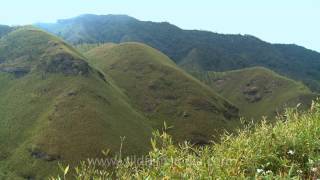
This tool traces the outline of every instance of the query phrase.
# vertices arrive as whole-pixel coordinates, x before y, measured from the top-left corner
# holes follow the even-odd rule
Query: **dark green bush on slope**
[[[222,139],[221,143],[198,148],[186,143],[177,146],[173,145],[171,137],[168,134],[156,132],[151,142],[153,149],[148,155],[149,161],[139,164],[125,159],[117,164],[114,171],[110,172],[84,163],[77,170],[76,179],[105,179],[109,178],[126,179],[226,179],[231,178],[244,179],[248,178],[269,179],[282,179],[286,178],[299,179],[311,179],[320,177],[320,103],[314,103],[308,112],[300,113],[295,109],[289,109],[283,117],[279,117],[277,123],[273,125],[269,125],[264,122],[257,125],[249,125],[236,136],[230,135],[225,135]]]

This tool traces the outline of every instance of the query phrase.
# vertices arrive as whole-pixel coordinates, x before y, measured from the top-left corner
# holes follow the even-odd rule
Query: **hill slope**
[[[119,151],[120,143],[120,136],[126,136],[124,147],[129,147],[123,154],[141,154],[147,152],[151,128],[146,119],[129,105],[125,96],[113,85],[106,80],[103,75],[89,66],[84,57],[59,39],[40,30],[29,27],[25,27],[9,33],[0,40],[0,151],[0,179],[34,179],[42,179],[48,175],[56,173],[58,160],[73,164],[90,157],[97,157],[102,156],[101,150],[110,149],[113,153]]]
[[[220,71],[232,70],[256,66],[262,66],[270,69],[280,74],[296,80],[301,80],[313,90],[320,91],[320,85],[319,81],[320,77],[320,53],[295,45],[271,44],[249,35],[227,35],[214,33],[205,31],[183,30],[175,26],[168,23],[159,23],[140,21],[129,16],[105,15],[83,15],[72,19],[60,20],[56,23],[52,24],[38,24],[39,27],[56,34],[68,41],[75,44],[84,43],[126,42],[131,41],[142,42],[151,46],[161,51],[167,55],[182,67],[189,70]]]
[[[232,129],[239,124],[238,118],[238,109],[213,92],[210,88],[186,73],[176,66],[168,57],[156,50],[148,46],[137,43],[125,43],[117,45],[106,45],[97,47],[87,52],[86,55],[93,66],[103,71],[107,77],[111,77],[116,85],[130,98],[130,102],[146,116],[149,118],[154,127],[158,128],[162,127],[164,120],[173,128],[169,131],[178,142],[187,139],[194,143],[201,144],[207,143],[212,135],[220,135],[224,129]]]
[[[286,107],[294,107],[300,102],[304,107],[308,107],[313,99],[314,99],[318,96],[310,92],[310,90],[302,84],[286,78],[275,73],[265,68],[259,67],[255,67],[253,68],[223,72],[192,72],[193,75],[208,85],[221,95],[229,100],[239,108],[242,115],[248,118],[260,119],[263,116],[267,116],[272,117],[283,110]]]

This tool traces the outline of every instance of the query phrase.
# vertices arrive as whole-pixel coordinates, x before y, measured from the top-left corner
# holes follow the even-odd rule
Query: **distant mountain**
[[[303,82],[314,91],[320,91],[320,53],[295,45],[271,44],[249,35],[231,35],[219,34],[205,31],[187,30],[183,30],[175,26],[168,23],[159,23],[140,21],[131,17],[122,15],[83,15],[72,19],[60,20],[56,23],[52,24],[37,24],[37,26],[55,34],[74,44],[89,43],[98,43],[113,42],[118,43],[131,41],[142,42],[162,51],[182,67],[188,70],[221,71],[232,70],[256,66],[262,66],[270,69],[280,74]]]
[[[163,126],[163,121],[166,121],[168,125],[173,127],[169,131],[177,141],[181,142],[187,139],[193,143],[198,144],[207,144],[208,140],[212,139],[212,136],[218,137],[224,130],[232,130],[239,125],[238,112],[237,108],[218,95],[207,86],[177,67],[175,63],[162,53],[148,46],[138,43],[124,43],[117,45],[107,44],[95,48],[89,51],[85,54],[92,66],[104,72],[106,77],[112,78],[114,84],[118,86],[129,99],[132,105],[145,115],[149,119],[154,128],[158,129]]]
[[[272,71],[261,67],[245,68],[245,69],[223,72],[214,72],[210,71],[204,72],[192,72],[193,75],[214,89],[214,90],[234,104],[240,109],[240,114],[250,120],[252,118],[256,120],[260,120],[262,116],[267,116],[269,120],[273,120],[275,116],[283,112],[284,108],[293,107],[300,103],[299,109],[302,110],[309,108],[311,103],[318,95],[311,93],[309,89],[301,83],[296,82],[292,80],[279,75]]]

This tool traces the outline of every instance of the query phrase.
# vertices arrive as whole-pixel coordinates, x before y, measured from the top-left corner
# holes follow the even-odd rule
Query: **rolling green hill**
[[[263,116],[268,116],[272,118],[278,113],[282,112],[283,109],[287,107],[294,107],[301,102],[301,109],[309,106],[312,100],[314,100],[318,95],[311,93],[309,89],[301,83],[296,82],[292,80],[279,75],[272,71],[261,67],[254,67],[252,68],[223,72],[192,72],[193,75],[208,85],[221,95],[239,107],[241,115],[248,118],[260,119]]]
[[[102,156],[101,150],[109,149],[114,153],[119,152],[120,142],[120,137],[126,136],[124,145],[128,150],[122,151],[124,155],[145,153],[149,149],[148,145],[152,129],[147,119],[132,107],[127,101],[127,97],[123,94],[99,72],[88,65],[83,56],[61,40],[42,31],[31,27],[25,27],[9,33],[0,40],[0,163],[0,179],[41,179],[56,172],[58,161],[72,164],[88,158]]]
[[[166,121],[171,127],[170,132],[177,141],[182,141],[187,139],[196,144],[206,144],[212,135],[220,135],[224,129],[230,130],[239,124],[238,115],[238,109],[212,91],[210,88],[186,73],[175,65],[175,63],[162,53],[148,46],[138,43],[123,43],[125,44],[113,45],[107,44],[90,50],[86,54],[91,65],[104,72],[106,77],[111,77],[113,81],[129,98],[131,103],[148,118],[155,128],[159,128],[163,126],[163,121]]]
[[[110,156],[116,155],[119,151],[121,144],[120,138],[124,139],[122,155],[141,155],[147,153],[150,148],[149,141],[153,130],[161,130],[165,121],[170,126],[168,132],[176,142],[189,141],[194,144],[201,145],[208,144],[212,139],[219,141],[224,130],[231,131],[240,126],[239,114],[248,118],[259,119],[262,115],[273,116],[287,106],[295,106],[300,102],[304,108],[316,97],[305,85],[282,76],[283,75],[302,81],[313,90],[320,90],[319,80],[320,58],[319,53],[294,45],[269,44],[251,36],[233,35],[224,35],[201,31],[186,31],[167,23],[142,22],[127,16],[105,16],[85,15],[72,19],[59,21],[55,24],[38,24],[42,28],[54,33],[75,45],[74,47],[55,36],[31,26],[19,27],[0,26],[0,179],[41,179],[57,172],[59,162],[74,165],[88,158],[103,157],[102,150],[111,149]],[[232,70],[246,67],[252,67],[239,70]],[[267,68],[251,66],[262,66]],[[224,72],[213,72],[231,70]]]
[[[314,91],[320,91],[320,85],[319,81],[320,77],[320,53],[296,45],[274,44],[265,42],[255,37],[248,35],[229,35],[214,33],[206,31],[187,30],[183,30],[169,23],[159,23],[140,21],[132,17],[121,15],[83,15],[78,17],[64,20],[60,20],[56,23],[50,24],[36,24],[40,27],[61,37],[74,44],[115,42],[116,43],[133,41],[145,43],[159,50],[167,55],[182,67],[189,70],[218,71],[222,71],[233,70],[256,66],[262,66],[293,79],[303,81],[308,87]]]
[[[150,148],[150,139],[152,130],[162,128],[164,120],[171,126],[170,133],[178,143],[187,139],[196,144],[206,144],[212,139],[212,135],[219,136],[225,130],[232,130],[239,125],[238,114],[238,109],[215,93],[208,87],[179,68],[168,57],[154,49],[145,45],[133,43],[116,45],[110,44],[95,47],[83,48],[83,52],[88,51],[85,56],[58,38],[34,27],[21,27],[5,34],[0,41],[0,174],[0,179],[41,179],[58,171],[58,162],[67,163],[73,165],[88,158],[103,157],[102,150],[111,149],[111,156],[118,154],[121,143],[120,137],[125,137],[122,155],[140,155],[148,152]]]

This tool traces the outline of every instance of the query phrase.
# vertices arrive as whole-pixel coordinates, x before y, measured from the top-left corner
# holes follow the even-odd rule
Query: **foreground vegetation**
[[[148,160],[141,163],[135,163],[129,158],[119,162],[112,173],[93,164],[84,163],[76,169],[76,179],[106,179],[110,178],[125,179],[200,179],[204,179],[245,178],[249,177],[261,179],[276,179],[280,178],[307,179],[313,179],[319,177],[320,173],[320,168],[319,164],[320,156],[320,103],[314,103],[308,112],[300,113],[295,109],[290,109],[286,111],[285,115],[278,118],[277,124],[269,125],[264,121],[260,124],[255,125],[251,124],[247,125],[245,129],[241,130],[237,136],[228,134],[224,135],[220,143],[202,147],[194,147],[188,143],[181,144],[178,146],[174,145],[170,136],[166,132],[162,133],[156,132],[151,142],[153,149],[148,156]],[[68,168],[63,168],[66,175],[68,172]]]

